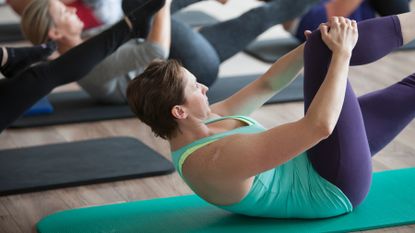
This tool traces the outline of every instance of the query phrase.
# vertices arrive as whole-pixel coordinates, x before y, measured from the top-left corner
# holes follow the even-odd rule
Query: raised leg
[[[248,11],[240,16],[233,19],[216,24],[203,27],[200,32],[210,43],[214,47],[218,54],[221,62],[226,60],[242,50],[250,43],[254,40],[261,34],[271,27],[294,18],[302,14],[314,4],[320,1],[318,0],[275,0]]]
[[[144,6],[131,12],[128,16],[128,20],[123,20],[113,26],[109,29],[77,46],[55,60],[27,69],[22,73],[11,79],[6,79],[0,80],[0,108],[4,110],[0,116],[0,131],[4,130],[7,126],[19,117],[27,109],[57,86],[78,80],[88,73],[91,69],[133,36],[145,37],[149,29],[149,23],[153,14],[159,10],[164,4],[164,0],[151,0]]]
[[[374,155],[382,149],[400,133],[415,117],[415,74],[412,74],[401,81],[384,89],[369,93],[358,98],[363,117],[371,154]]]
[[[342,190],[355,207],[364,200],[370,187],[372,174],[371,155],[368,142],[363,118],[358,100],[353,91],[350,84],[348,84],[342,110],[337,124],[332,134],[307,152],[310,160],[316,170],[321,176],[335,185]],[[365,21],[358,23],[359,31],[359,38],[352,55],[351,64],[356,65],[360,65],[372,62],[386,55],[391,51],[402,45],[402,35],[398,17],[392,16],[390,17],[378,18]],[[331,53],[322,40],[319,31],[315,31],[306,43],[304,58],[304,83],[305,111],[309,106],[325,77],[331,57]],[[382,40],[378,39],[382,36]]]

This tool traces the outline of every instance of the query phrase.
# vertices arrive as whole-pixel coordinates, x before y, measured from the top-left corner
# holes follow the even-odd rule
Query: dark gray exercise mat
[[[88,96],[87,92],[81,91],[72,91],[70,92],[51,93],[48,98],[54,109],[53,113],[45,115],[23,117],[14,122],[11,126],[11,128],[18,128],[33,127],[54,125],[61,124],[85,122],[116,119],[135,117],[128,105],[124,104],[119,105],[109,104],[102,104],[98,103]]]
[[[20,128],[44,126],[72,123],[86,122],[135,117],[128,105],[122,105],[100,104],[93,100],[83,91],[72,91],[70,92],[62,92],[49,95],[49,99],[54,109],[53,113],[45,115],[29,116],[18,119],[9,127],[13,128]],[[209,91],[208,96],[210,103],[215,103],[228,97],[259,77],[261,75],[247,75],[243,76],[239,76],[219,78]],[[266,104],[294,101],[299,101],[303,99],[303,94],[302,77],[298,77],[292,84],[269,100]]]
[[[6,150],[0,151],[0,195],[13,194],[80,185],[129,179],[167,174],[173,172],[174,168],[170,161],[169,161],[136,139],[127,137],[98,139],[75,142]]]
[[[270,63],[274,63],[278,59],[290,51],[297,47],[300,43],[294,38],[282,38],[280,39],[275,39],[263,40],[255,41],[248,46],[244,51],[248,54],[264,62]],[[400,51],[415,50],[415,40],[400,48],[395,51]]]
[[[234,93],[241,89],[251,82],[258,78],[260,75],[248,75],[235,77],[219,78],[209,89],[207,94],[210,103],[214,103],[222,100],[230,96]],[[266,104],[272,104],[286,102],[299,101],[303,101],[303,79],[302,75],[298,77],[287,87],[267,101]]]
[[[265,40],[260,40],[252,42],[244,51],[248,54],[262,61],[269,63],[274,63],[278,59],[290,51],[297,47],[299,43],[296,39],[292,37],[286,38],[281,38]]]
[[[210,15],[205,13],[201,11],[191,10],[187,11],[179,11],[172,16],[176,19],[193,27],[198,27],[210,25],[214,24],[219,22],[219,20]]]
[[[20,28],[20,24],[18,23],[0,23],[0,42],[12,42],[25,40]]]

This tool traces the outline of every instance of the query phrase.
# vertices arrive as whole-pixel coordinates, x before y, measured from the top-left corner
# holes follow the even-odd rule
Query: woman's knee
[[[218,54],[212,46],[203,36],[196,32],[188,26],[182,23],[172,19],[172,40],[170,52],[170,58],[180,61],[185,68],[195,75],[199,82],[203,83],[205,85],[210,86],[216,79],[219,71],[220,61]]]
[[[320,30],[314,30],[308,37],[305,43],[305,51],[304,55],[306,56],[310,55],[310,56],[314,57],[318,54],[325,52],[330,52],[330,51],[322,39]]]

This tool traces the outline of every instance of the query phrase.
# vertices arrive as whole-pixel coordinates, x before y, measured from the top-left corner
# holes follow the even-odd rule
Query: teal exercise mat
[[[77,123],[117,119],[128,118],[135,117],[127,104],[102,104],[97,102],[90,98],[86,92],[82,91],[73,91],[69,92],[63,92],[50,94],[48,98],[54,110],[52,114],[22,117],[11,124],[10,128],[21,128],[45,126],[73,123]],[[236,76],[219,78],[210,89],[208,93],[209,102],[212,103],[225,99],[259,77],[261,75],[246,75],[242,76]],[[298,101],[303,99],[303,91],[302,78],[298,77],[292,84],[272,98],[266,103],[269,104],[292,101]]]
[[[254,74],[252,75],[246,75],[234,77],[227,77],[219,78],[209,89],[207,95],[210,103],[214,103],[225,99],[241,89],[261,76],[260,74]],[[303,76],[299,75],[292,83],[280,92],[267,101],[265,104],[272,104],[288,102],[301,101],[303,100]]]
[[[192,27],[198,27],[211,25],[219,22],[219,20],[208,14],[204,12],[195,10],[187,10],[185,11],[180,11],[174,14],[173,15],[174,18],[182,22],[187,24]]]
[[[174,171],[172,163],[156,152],[136,139],[128,137],[115,137],[72,142],[5,150],[0,150],[0,195],[4,195],[21,193],[88,184],[91,184],[152,176],[168,174]]]
[[[278,59],[287,53],[295,48],[300,44],[297,39],[291,37],[286,38],[281,38],[275,39],[261,40],[255,41],[248,46],[244,51],[246,53],[264,62],[270,63],[274,63]],[[415,40],[410,43],[397,49],[396,51],[406,51],[415,50]]]
[[[415,168],[410,169],[394,170],[376,173],[374,175],[372,188],[366,200],[350,214],[326,219],[307,220],[299,219],[279,219],[247,217],[226,212],[207,203],[194,195],[149,200],[70,210],[59,212],[43,218],[36,226],[38,233],[104,233],[108,232],[127,233],[213,233],[234,232],[243,233],[308,232],[347,232],[395,226],[415,223]]]

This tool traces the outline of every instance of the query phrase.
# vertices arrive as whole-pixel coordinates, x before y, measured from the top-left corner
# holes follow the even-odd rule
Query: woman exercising
[[[149,125],[155,134],[169,141],[174,163],[179,173],[194,192],[210,203],[229,211],[252,216],[284,218],[319,218],[335,216],[350,212],[364,200],[370,188],[372,175],[371,157],[391,141],[415,117],[415,73],[395,84],[360,97],[356,97],[348,80],[349,65],[363,65],[377,60],[393,50],[415,38],[415,11],[404,14],[372,19],[358,23],[341,17],[333,17],[317,31],[309,35],[307,41],[274,63],[265,74],[226,100],[209,106],[206,94],[208,88],[198,82],[194,75],[174,61],[154,62],[139,76],[130,83],[127,90],[129,104],[140,120]],[[266,130],[257,122],[247,116],[290,83],[304,66],[305,116],[299,120]]]
[[[206,85],[210,85],[216,80],[221,63],[243,49],[259,35],[272,26],[302,13],[313,3],[319,0],[294,0],[273,1],[251,10],[234,19],[205,27],[198,31],[175,19],[170,20],[170,13],[174,13],[187,6],[201,0],[179,0],[173,1],[171,6],[169,0],[164,8],[156,15],[153,28],[144,42],[130,41],[121,47],[113,54],[99,64],[82,79],[77,82],[90,96],[99,101],[107,103],[126,103],[126,87],[129,81],[144,70],[153,59],[166,59],[170,52],[170,57],[180,60],[185,67],[193,73],[197,74],[198,80]],[[82,42],[81,34],[82,26],[73,8],[67,7],[57,0],[46,1],[42,0],[33,0],[22,15],[22,28],[27,38],[34,44],[44,43],[50,39],[57,42],[59,51],[62,55],[69,49]],[[123,2],[123,8],[125,12],[131,8],[128,4],[135,4],[144,0],[130,0]],[[59,15],[60,11],[64,11],[68,20],[61,20]]]
[[[146,38],[150,29],[152,15],[160,9],[164,4],[165,0],[149,0],[145,4],[137,6],[137,9],[128,14],[124,19],[107,30],[77,46],[70,50],[64,55],[53,61],[37,65],[26,69],[21,72],[14,71],[12,67],[20,70],[22,67],[11,66],[14,62],[14,55],[8,53],[11,49],[1,49],[0,64],[4,65],[8,67],[7,71],[16,74],[6,79],[0,79],[0,108],[2,112],[0,116],[0,132],[2,131],[27,110],[31,106],[58,86],[78,80],[88,73],[95,65],[104,59],[126,41],[132,38]],[[39,57],[44,57],[45,52],[41,51]]]
[[[155,14],[153,26],[149,33],[146,41],[142,43],[138,43],[138,38],[133,38],[123,45],[112,54],[102,61],[82,78],[78,80],[79,85],[84,89],[94,98],[103,102],[116,103],[124,102],[124,95],[130,71],[137,71],[131,75],[139,74],[153,59],[163,59],[167,58],[170,45],[170,6],[171,0],[167,0],[165,6]],[[81,36],[84,24],[76,14],[75,8],[65,6],[60,0],[32,0],[23,13],[21,22],[23,31],[27,38],[34,44],[41,44],[51,39],[57,43],[59,54],[63,54],[85,40]],[[127,0],[129,8],[128,11],[132,10],[136,5],[140,5],[142,1]],[[83,66],[79,62],[78,65]]]

